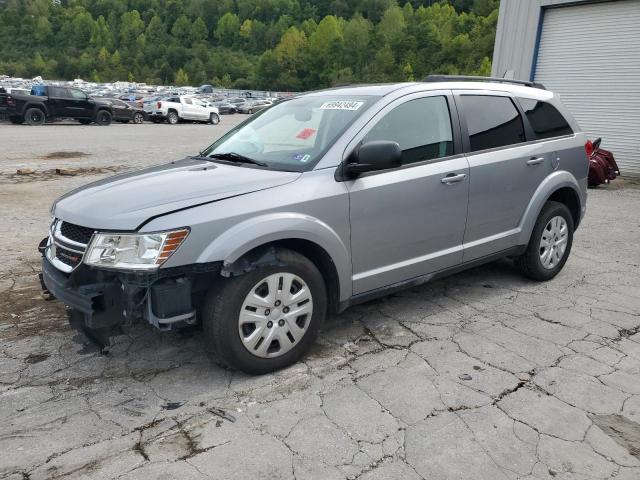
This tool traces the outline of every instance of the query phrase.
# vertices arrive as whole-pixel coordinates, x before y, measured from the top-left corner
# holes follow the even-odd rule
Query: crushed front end
[[[219,274],[221,263],[198,264],[171,268],[159,268],[140,270],[105,268],[88,265],[85,259],[92,241],[100,234],[93,229],[72,224],[55,218],[52,223],[48,237],[42,240],[39,247],[42,257],[42,267],[41,280],[44,291],[67,305],[70,325],[103,348],[110,344],[110,337],[122,334],[122,327],[130,326],[135,321],[144,320],[162,330],[169,330],[175,327],[194,324],[196,320],[196,306],[213,281]],[[163,242],[170,245],[171,240]]]

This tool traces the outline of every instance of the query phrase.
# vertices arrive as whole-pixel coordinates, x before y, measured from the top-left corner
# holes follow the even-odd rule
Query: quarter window
[[[446,98],[442,96],[436,96],[411,100],[395,108],[385,115],[369,132],[364,138],[363,143],[376,140],[385,140],[398,142],[402,151],[402,163],[407,164],[453,155],[453,141],[450,115]]]
[[[462,104],[470,141],[471,151],[475,151],[517,144],[525,141],[525,134],[522,120],[510,97],[471,95],[461,95]]]
[[[518,98],[521,104],[529,122],[537,137],[542,139],[559,136],[573,134],[573,131],[561,113],[552,105],[546,102],[527,98]]]

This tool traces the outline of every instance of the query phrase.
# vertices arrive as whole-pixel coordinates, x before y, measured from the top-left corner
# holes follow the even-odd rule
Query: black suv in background
[[[109,125],[112,120],[112,107],[107,103],[90,97],[80,89],[67,87],[35,85],[31,90],[30,94],[7,94],[3,100],[3,106],[11,122],[15,124],[43,125],[47,121],[62,118],[74,118],[84,125],[94,122],[99,125]]]

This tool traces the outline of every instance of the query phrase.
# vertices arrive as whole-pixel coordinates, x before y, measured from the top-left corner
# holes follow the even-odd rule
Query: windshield
[[[305,96],[288,100],[262,110],[229,132],[205,150],[201,155],[210,156],[232,153],[244,156],[265,164],[268,168],[298,171],[310,170],[351,123],[379,98],[374,96],[349,96],[323,95],[321,96]]]

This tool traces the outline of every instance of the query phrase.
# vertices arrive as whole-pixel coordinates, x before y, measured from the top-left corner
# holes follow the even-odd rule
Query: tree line
[[[0,0],[0,74],[61,79],[81,78],[99,82],[125,80],[158,84],[190,85],[211,84],[221,87],[297,91],[327,87],[335,84],[407,81],[421,78],[430,73],[488,75],[490,71],[499,0],[411,0],[401,3],[391,0]]]

